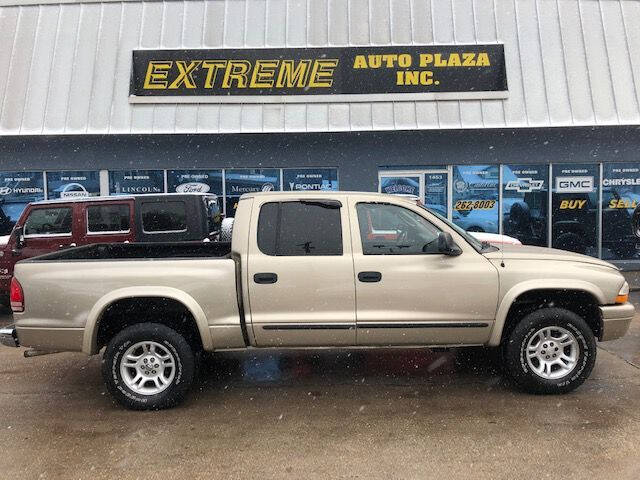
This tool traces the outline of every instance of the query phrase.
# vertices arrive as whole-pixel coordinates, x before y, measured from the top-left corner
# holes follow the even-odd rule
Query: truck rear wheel
[[[555,394],[568,393],[582,384],[590,374],[594,366],[596,358],[596,341],[591,329],[582,318],[570,311],[559,308],[542,308],[524,317],[507,337],[503,346],[503,356],[506,370],[512,380],[525,391],[536,394]]]
[[[142,410],[169,408],[181,403],[189,390],[194,377],[195,367],[194,353],[185,338],[174,330],[164,325],[155,323],[141,323],[126,328],[113,337],[108,344],[102,360],[102,374],[109,391],[118,402],[129,409]]]

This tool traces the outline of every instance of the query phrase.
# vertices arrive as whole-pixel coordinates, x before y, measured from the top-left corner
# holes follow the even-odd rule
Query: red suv
[[[66,248],[96,243],[204,241],[218,239],[221,222],[221,212],[217,196],[208,194],[160,194],[154,195],[99,197],[89,197],[35,202],[28,205],[16,223],[5,245],[0,247],[0,302],[6,304],[14,265],[21,260]]]

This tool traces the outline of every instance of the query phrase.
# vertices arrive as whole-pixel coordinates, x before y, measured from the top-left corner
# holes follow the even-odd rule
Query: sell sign
[[[507,88],[504,49],[502,44],[467,45],[382,46],[309,48],[207,49],[133,50],[133,65],[130,86],[130,101],[152,103],[283,103],[427,100],[434,99],[507,98]]]

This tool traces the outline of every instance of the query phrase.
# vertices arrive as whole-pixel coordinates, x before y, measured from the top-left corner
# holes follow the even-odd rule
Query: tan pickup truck
[[[169,407],[180,402],[191,386],[199,353],[232,349],[273,348],[432,346],[501,346],[505,370],[516,385],[532,393],[565,393],[579,386],[589,375],[596,359],[596,340],[605,341],[624,335],[635,312],[628,300],[628,285],[614,265],[590,257],[552,249],[506,245],[502,248],[483,244],[443,218],[408,199],[381,194],[340,192],[268,193],[245,194],[239,201],[231,243],[171,244],[98,244],[59,252],[18,262],[10,291],[16,324],[0,331],[4,345],[32,347],[33,354],[51,351],[81,351],[91,356],[103,349],[103,376],[112,395],[127,408],[142,409]]]

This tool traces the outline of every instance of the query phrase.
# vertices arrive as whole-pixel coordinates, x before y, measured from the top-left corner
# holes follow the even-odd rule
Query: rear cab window
[[[57,206],[51,207],[34,208],[29,214],[24,224],[24,237],[30,237],[57,236],[71,236],[72,232],[72,223],[73,215],[71,206]]]
[[[257,234],[258,247],[263,254],[274,256],[338,256],[343,254],[342,225],[340,212],[341,202],[333,200],[319,200],[317,201],[299,201],[269,202],[262,205],[259,216]]]

